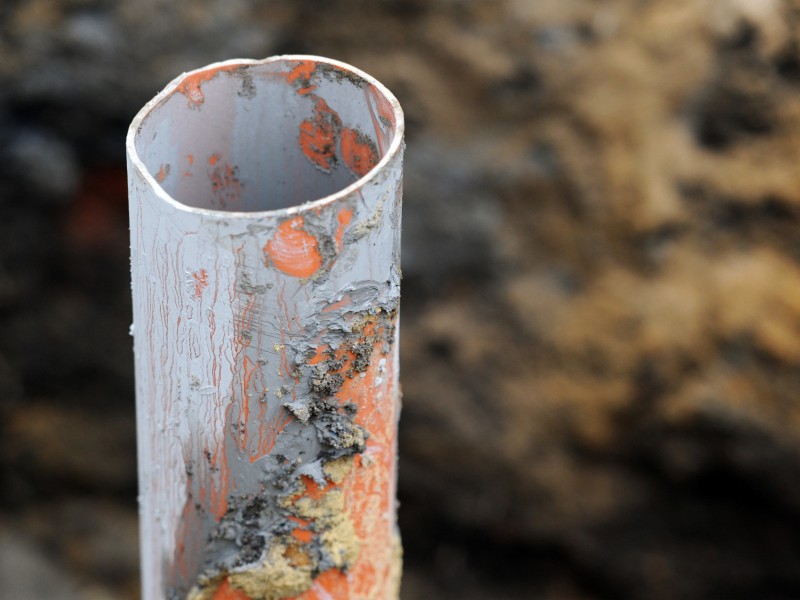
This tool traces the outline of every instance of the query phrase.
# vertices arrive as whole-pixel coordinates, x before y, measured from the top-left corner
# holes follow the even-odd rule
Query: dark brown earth
[[[136,598],[137,592],[135,444],[123,138],[128,121],[173,75],[215,60],[293,52],[323,54],[356,64],[390,86],[405,107],[408,123],[404,224],[402,359],[404,390],[400,473],[401,521],[406,545],[405,599],[777,599],[800,598],[800,2],[793,0],[304,0],[175,2],[171,0],[3,0],[0,9],[0,501],[0,598]]]

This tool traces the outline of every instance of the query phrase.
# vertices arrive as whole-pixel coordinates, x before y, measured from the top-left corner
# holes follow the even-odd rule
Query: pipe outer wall
[[[398,340],[403,141],[403,114],[394,96],[373,78],[349,65],[313,56],[282,56],[259,61],[237,60],[218,63],[178,77],[136,115],[127,136],[141,533],[143,599],[348,598],[391,599],[398,598],[400,549],[396,523],[396,444],[399,413]]]

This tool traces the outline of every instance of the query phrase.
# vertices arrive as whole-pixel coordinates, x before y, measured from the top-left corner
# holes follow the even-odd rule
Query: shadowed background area
[[[784,599],[800,597],[800,4],[795,0],[262,0],[3,0],[0,11],[0,598],[133,599],[138,596],[135,445],[124,133],[136,111],[177,74],[221,59],[291,53],[321,54],[348,62],[377,77],[398,96],[407,116],[401,377],[405,393],[400,438],[400,519],[407,553],[403,599]]]

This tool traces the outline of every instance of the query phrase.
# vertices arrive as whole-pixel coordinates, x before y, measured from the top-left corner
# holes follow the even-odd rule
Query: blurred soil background
[[[403,600],[787,599],[800,597],[800,6],[797,0],[521,0],[2,0],[0,18],[0,599],[136,599],[138,591],[135,443],[124,134],[133,114],[175,75],[220,59],[303,52],[326,55],[352,63],[380,79],[400,97],[408,122],[404,223],[400,516],[406,551]]]

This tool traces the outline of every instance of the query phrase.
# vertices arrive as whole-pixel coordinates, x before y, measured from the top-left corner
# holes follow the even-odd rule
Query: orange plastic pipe
[[[340,62],[312,56],[279,56],[261,61],[239,60],[219,63],[178,77],[136,115],[127,138],[129,175],[139,462],[143,599],[396,599],[399,585],[400,548],[395,519],[396,431],[399,409],[397,328],[404,116],[394,96],[371,76]]]

